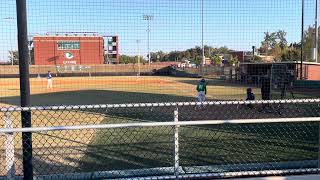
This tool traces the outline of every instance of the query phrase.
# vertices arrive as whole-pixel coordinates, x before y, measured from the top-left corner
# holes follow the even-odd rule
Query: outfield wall
[[[103,65],[87,65],[67,66],[63,66],[41,65],[30,65],[29,72],[31,77],[40,75],[45,74],[50,71],[55,74],[62,76],[76,76],[97,75],[137,75],[139,71],[139,66],[136,64],[118,64],[120,65],[112,64],[107,64]],[[142,63],[140,66],[140,71],[142,75],[148,75],[152,74],[156,70],[158,70],[169,66],[172,64],[169,62],[167,63],[154,63],[149,66],[148,64],[143,65]],[[0,77],[18,77],[19,73],[19,66],[17,65],[12,66],[8,65],[2,65],[0,68]]]

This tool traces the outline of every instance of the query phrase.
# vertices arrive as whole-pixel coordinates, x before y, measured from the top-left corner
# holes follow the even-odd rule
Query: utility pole
[[[11,49],[11,54],[10,52],[11,60],[11,66],[13,66],[14,62],[14,52],[12,51],[12,47]]]
[[[20,86],[21,107],[30,107],[30,93],[29,70],[29,53],[28,42],[27,23],[26,0],[16,0],[17,25],[18,33],[18,40],[19,62]],[[32,132],[23,132],[22,135],[23,164],[23,168],[24,180],[33,180],[33,174],[32,151]],[[24,109],[21,113],[22,128],[27,128],[31,127],[31,114],[30,110],[26,111]]]
[[[304,54],[303,51],[304,45],[303,47],[304,39],[304,0],[302,0],[302,14],[301,19],[302,17],[301,32],[301,53],[300,68],[300,80],[304,79],[303,78],[303,62],[304,56],[303,58]]]
[[[205,64],[205,56],[204,52],[205,54],[204,47],[204,0],[202,0],[202,6],[201,4],[202,10],[201,8],[202,22],[201,24],[202,28],[202,34],[201,32],[202,36],[202,66],[206,65]]]
[[[139,77],[141,73],[140,64],[140,45],[139,47],[140,40],[137,40],[137,44],[138,54],[138,75]]]
[[[148,52],[148,57],[149,67],[151,63],[150,50],[150,37],[151,27],[150,23],[153,19],[154,17],[150,15],[143,15],[143,20],[149,21],[148,22],[148,30],[147,28],[148,36],[147,40]]]
[[[318,62],[318,0],[314,0],[316,1],[315,10],[315,33],[314,48],[314,56],[315,62]]]
[[[11,64],[13,67],[14,61],[13,63],[14,59],[14,55],[13,51],[14,53],[11,42],[10,45],[11,47],[9,52],[11,59]],[[9,27],[11,24],[10,22],[14,22],[15,18],[11,17],[6,17],[2,19],[5,20],[9,22]]]
[[[255,46],[252,46],[252,60],[254,63],[255,57],[254,59],[255,53]]]

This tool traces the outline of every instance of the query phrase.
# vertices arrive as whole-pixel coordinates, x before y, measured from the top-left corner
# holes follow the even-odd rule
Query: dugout
[[[299,61],[288,61],[286,62],[279,62],[257,63],[240,63],[238,72],[237,73],[238,79],[239,81],[249,83],[258,84],[261,77],[266,76],[270,76],[272,72],[272,68],[283,66],[289,72],[294,75],[295,80],[300,80],[300,67],[301,65]],[[319,81],[320,79],[320,63],[307,62],[303,62],[302,66],[302,80],[308,80]]]
[[[262,78],[267,76],[268,78],[273,73],[272,69],[275,67],[284,67],[286,70],[294,75],[295,79],[299,78],[299,75],[300,71],[298,68],[300,67],[299,62],[270,62],[266,63],[240,63],[239,67],[239,71],[237,75],[239,77],[238,79],[242,82],[248,83],[251,84],[259,84],[261,79]],[[307,72],[304,69],[303,72]],[[304,66],[304,68],[306,67],[308,66]],[[305,74],[304,77],[306,76]]]

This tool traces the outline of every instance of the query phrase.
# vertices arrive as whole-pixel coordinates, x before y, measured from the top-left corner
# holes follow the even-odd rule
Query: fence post
[[[16,8],[17,26],[18,44],[19,58],[20,92],[20,101],[21,107],[30,107],[30,91],[29,58],[30,60],[29,51],[29,46],[27,28],[27,7],[26,0],[16,0]],[[32,132],[22,132],[22,146],[23,168],[23,175],[24,180],[33,180],[33,175],[32,152]],[[31,111],[21,111],[21,118],[22,128],[27,128],[32,126],[31,118]]]
[[[177,180],[179,177],[179,127],[180,127],[179,125],[175,125],[174,134],[174,145],[175,143],[174,150],[174,174],[176,177]],[[177,107],[174,111],[174,121],[177,122],[179,121],[178,116],[178,109]]]
[[[320,170],[320,122],[318,122],[318,164],[317,162],[318,166],[317,169],[318,167],[318,173]]]
[[[6,133],[5,149],[6,159],[6,169],[7,179],[10,180],[14,180],[15,175],[14,158],[14,137],[13,133]],[[13,128],[13,126],[10,112],[7,112],[6,111],[4,120],[5,124],[5,128]]]

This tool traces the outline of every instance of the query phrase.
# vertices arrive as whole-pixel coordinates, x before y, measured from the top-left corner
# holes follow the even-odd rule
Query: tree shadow
[[[30,96],[31,106],[39,106],[62,105],[75,105],[98,104],[109,104],[132,103],[142,103],[165,102],[173,102],[178,101],[176,102],[187,101],[193,101],[196,99],[194,98],[174,95],[160,94],[145,93],[131,92],[118,91],[98,90],[84,90],[80,91],[53,92],[44,94],[36,94]],[[20,96],[15,96],[11,97],[7,97],[5,100],[5,103],[17,106],[21,105],[20,104]]]
[[[222,86],[226,87],[224,86],[237,87],[253,87],[253,85],[249,85],[235,82],[230,82],[222,80],[214,79],[206,79],[207,85],[212,86]],[[178,79],[177,81],[182,83],[186,83],[192,85],[197,85],[199,83],[200,79],[188,80],[180,80]]]
[[[77,161],[79,167],[68,167],[63,163],[47,161],[46,153],[42,156],[40,152],[46,152],[58,158],[65,153],[64,149],[68,148],[73,149],[79,149],[76,147],[64,147],[56,148],[54,147],[40,150],[36,148],[34,163],[42,168],[48,169],[48,171],[41,171],[51,173],[50,169],[56,172],[71,172],[78,171],[82,172],[102,170],[114,170],[171,166],[173,165],[173,131],[172,127],[159,127],[155,128],[145,128],[137,129],[133,128],[123,129],[108,129],[98,130],[90,143],[84,144],[84,148],[78,150],[75,152],[86,154],[80,159],[74,159],[70,157],[68,161]],[[232,128],[228,125],[220,126],[189,126],[187,133],[195,134],[195,137],[188,137],[188,141],[184,143],[186,149],[192,150],[191,152],[199,151],[202,163],[210,164],[221,162],[223,157],[226,158],[230,156],[230,151],[241,151],[242,146],[236,145],[242,141],[235,141],[234,135],[239,134],[243,134],[247,137],[241,142],[250,145],[263,143],[265,147],[272,142],[261,141],[252,141],[251,137],[271,138],[273,133],[284,131],[287,135],[283,137],[298,139],[299,131],[292,131],[297,129],[301,126],[303,132],[312,129],[317,130],[313,124],[299,124],[301,125],[278,127],[278,124],[273,125],[269,125],[244,126]],[[45,94],[31,95],[32,106],[54,105],[111,104],[120,103],[163,102],[186,101],[194,101],[194,98],[179,96],[159,94],[113,91],[91,90],[84,91],[60,92]],[[179,121],[231,119],[266,118],[320,116],[320,112],[318,106],[302,104],[291,107],[286,107],[288,111],[278,114],[277,112],[269,113],[260,112],[256,106],[249,108],[244,105],[230,105],[206,106],[199,110],[194,110],[195,106],[179,107]],[[94,109],[74,110],[77,111],[97,112],[105,117],[102,123],[119,123],[119,119],[122,118],[124,122],[129,121],[141,122],[142,121],[173,121],[173,111],[175,107],[148,107],[144,108],[121,108],[105,109],[97,111]],[[226,131],[225,137],[230,139],[222,145],[216,142],[211,143],[205,143],[204,139],[215,134],[222,130]],[[195,155],[184,154],[187,162],[195,162],[190,164],[201,163],[195,159]],[[13,105],[18,105],[19,97],[10,97],[6,99]],[[279,143],[274,143],[274,148],[267,149],[265,153],[274,153],[278,149]],[[303,150],[307,147],[288,146],[289,151],[299,150]],[[212,151],[221,151],[221,156],[215,155],[202,155]],[[317,138],[317,132],[308,134],[302,137],[307,139],[314,134]],[[201,134],[200,128],[207,128],[208,134]],[[293,140],[287,139],[283,139],[287,144],[296,142]],[[308,153],[313,153],[313,149],[307,149]],[[272,157],[267,157],[264,161],[272,160]],[[241,154],[233,152],[234,157]],[[253,157],[253,156],[247,152],[248,156]],[[316,138],[312,140],[318,142]],[[247,142],[255,142],[251,144]]]

